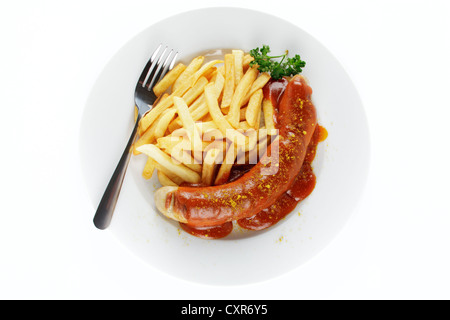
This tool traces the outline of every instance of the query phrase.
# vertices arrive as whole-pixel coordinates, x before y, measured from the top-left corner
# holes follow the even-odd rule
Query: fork
[[[162,43],[153,53],[143,70],[136,85],[134,97],[138,113],[134,127],[124,151],[103,195],[95,214],[93,221],[95,226],[99,229],[106,229],[110,224],[126,172],[131,155],[131,148],[137,135],[138,124],[140,120],[152,107],[157,98],[153,91],[154,86],[173,66],[176,60],[178,53],[173,50],[169,50],[167,46],[162,50]]]

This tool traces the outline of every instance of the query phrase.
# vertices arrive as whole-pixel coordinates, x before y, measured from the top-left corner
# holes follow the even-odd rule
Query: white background
[[[2,148],[0,186],[0,298],[7,299],[433,299],[450,299],[450,186],[449,151],[450,89],[450,3],[446,1],[264,1],[134,1],[40,1],[2,1],[0,5],[0,72],[1,144]],[[78,145],[80,123],[85,101],[97,77],[110,58],[131,38],[155,22],[177,13],[207,6],[240,6],[270,13],[294,23],[314,36],[334,53],[349,73],[361,95],[370,125],[372,157],[369,181],[360,206],[339,236],[320,254],[298,269],[265,282],[237,287],[220,287],[197,284],[174,278],[152,268],[133,255],[107,231],[96,230],[92,224],[93,208],[86,192],[79,162]]]

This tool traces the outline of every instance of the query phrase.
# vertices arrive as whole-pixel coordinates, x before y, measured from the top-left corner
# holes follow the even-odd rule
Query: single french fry
[[[245,54],[243,58],[243,69],[245,73],[249,67],[250,62],[254,60],[254,58],[249,54]]]
[[[230,124],[222,113],[218,104],[216,93],[216,91],[213,84],[209,83],[205,88],[205,99],[207,103],[210,115],[212,116],[213,120],[217,125],[222,132],[228,139],[237,140],[237,143],[241,145],[245,145],[246,139],[244,135],[235,130]]]
[[[207,76],[208,81],[210,82],[214,82],[216,79],[218,72],[219,74],[218,67],[215,67],[210,70],[214,70],[208,78]]]
[[[225,75],[225,66],[223,65],[218,67],[217,68],[218,73],[221,73],[224,77]]]
[[[265,85],[270,79],[270,74],[269,74],[265,72],[259,75],[254,82],[251,87],[244,99],[243,98],[242,105],[248,104],[247,103],[250,99],[251,95],[253,95],[257,90],[262,89]]]
[[[189,105],[189,110],[191,114],[203,104],[205,103],[204,96],[204,88],[203,86],[203,91],[201,95],[194,101]]]
[[[157,172],[161,172],[165,174],[168,178],[176,184],[179,185],[183,183],[184,181],[183,179],[172,172],[158,163],[156,161],[156,165],[155,165]]]
[[[248,122],[244,120],[245,121],[240,121],[239,125],[239,129],[241,129],[245,131],[246,130],[250,130],[248,129],[252,128]]]
[[[200,182],[201,178],[199,174],[192,170],[181,164],[176,164],[169,155],[168,155],[156,146],[152,144],[148,144],[136,148],[141,152],[152,158],[160,165],[181,178],[185,181],[191,183],[196,183]]]
[[[215,148],[211,148],[207,152],[203,162],[202,177],[202,184],[207,185],[207,186],[212,185],[212,184],[214,180],[215,170],[217,165],[216,160],[220,154],[220,150]]]
[[[138,132],[138,138],[133,145],[133,155],[134,153],[136,155],[140,153],[136,150],[136,147],[142,145],[146,144],[151,143],[156,139],[155,136],[155,132],[157,127],[156,124],[160,122],[159,121],[161,117],[161,115],[159,115],[157,119],[150,126],[145,132],[139,132],[139,129]],[[155,103],[155,105],[156,105],[165,99],[169,96],[166,92],[163,95],[159,97]]]
[[[213,142],[216,141],[223,141],[224,137],[225,138],[222,132],[222,131],[217,128],[212,128],[210,129],[205,131],[203,134],[202,140],[205,141]]]
[[[197,100],[193,102],[189,108],[189,111],[194,121],[198,121],[199,120],[205,115],[209,112],[208,111],[205,100],[204,99],[204,94],[202,94]],[[182,128],[183,125],[180,118],[178,117],[177,117],[170,123],[168,128],[170,132],[172,132],[180,128]]]
[[[242,78],[244,73],[243,70],[243,62],[244,52],[241,50],[232,50],[232,53],[234,57],[234,68],[235,86],[237,86]]]
[[[218,140],[210,141],[208,145],[204,150],[205,153],[209,151],[210,149],[214,148],[220,150],[222,154],[224,154],[226,153],[228,144],[227,140],[216,139]],[[218,163],[222,163],[223,158],[220,162],[216,162]]]
[[[246,152],[241,149],[240,151],[239,149],[236,159],[236,165],[241,165],[248,164],[250,163],[249,156],[250,151],[248,152]]]
[[[172,120],[177,112],[177,111],[174,107],[163,112],[162,116],[160,118],[156,123],[156,127],[154,131],[154,138],[157,139],[164,136],[165,133],[169,124]]]
[[[257,141],[255,142],[254,147],[249,150],[248,151],[245,155],[245,163],[248,164],[257,164],[259,160],[263,155],[267,147],[267,135],[262,135],[258,134],[257,136],[256,131],[255,132],[254,139]]]
[[[227,129],[226,132],[226,137],[230,142],[234,143],[243,148],[246,149],[248,148],[249,139],[243,134],[242,133],[243,130],[237,130],[233,128],[231,129]]]
[[[195,110],[192,113],[192,118],[195,120],[193,121],[197,121],[201,119],[208,114],[208,107],[206,103],[206,101],[204,101],[201,106],[200,106]]]
[[[248,128],[244,133],[247,138],[248,138],[248,142],[245,146],[245,151],[247,151],[251,150],[257,145],[258,141],[258,131],[253,128]]]
[[[208,81],[212,81],[211,80],[215,75],[217,71],[217,67],[214,66],[214,67],[209,68],[208,70],[203,73],[203,77],[207,78]]]
[[[258,152],[258,161],[262,158],[266,151],[268,146],[268,139],[266,135],[265,137],[260,140],[259,140],[257,148]]]
[[[217,173],[214,185],[220,185],[225,183],[228,181],[230,173],[235,161],[237,154],[236,149],[234,144],[230,144],[227,151],[226,152],[225,158],[220,167]]]
[[[191,76],[188,80],[189,83],[190,81],[190,86],[193,86],[197,80],[207,72],[211,68],[215,66],[213,65],[219,64],[225,62],[222,60],[214,60],[205,64]]]
[[[165,91],[169,89],[178,78],[181,74],[186,68],[186,67],[183,63],[179,63],[172,69],[154,86],[153,91],[157,97],[161,96]]]
[[[242,121],[246,120],[246,113],[247,107],[242,107],[240,110],[240,119],[238,120]],[[221,110],[224,115],[228,115],[229,111],[229,108],[222,108]]]
[[[190,145],[186,142],[190,142],[186,139],[182,139],[175,143],[171,143],[164,145],[163,144],[164,148],[160,147],[161,144],[156,144],[169,155],[176,161],[185,165],[189,168],[197,172],[201,172],[201,168],[197,167],[196,161],[192,158],[190,150]]]
[[[182,126],[181,119],[177,117],[169,124],[168,128],[169,132],[173,133],[175,131],[181,128],[182,128]]]
[[[142,135],[154,122],[161,114],[163,111],[169,108],[173,105],[173,97],[169,96],[158,104],[143,116],[140,121],[139,124],[138,131],[139,135]]]
[[[161,171],[157,171],[158,180],[162,186],[179,186],[174,182],[165,174]]]
[[[256,118],[255,126],[253,127],[257,130],[259,130],[261,126],[262,119],[261,114],[262,116],[262,105],[260,105],[259,109],[258,107],[258,112]]]
[[[225,80],[222,100],[221,103],[221,108],[229,107],[230,106],[235,87],[235,69],[234,67],[235,59],[233,54],[225,54],[224,58],[225,74]]]
[[[205,77],[200,77],[193,87],[188,90],[182,97],[186,104],[189,105],[194,101],[203,93],[204,89],[204,88],[208,82],[207,78]]]
[[[156,145],[161,149],[168,149],[170,150],[176,146],[177,144],[182,142],[184,138],[182,136],[178,136],[168,135],[170,136],[165,136],[157,139],[157,141]]]
[[[211,119],[212,120],[205,120],[201,119],[204,121],[196,122],[196,125],[199,130],[202,134],[206,131],[212,129],[218,129],[218,127],[216,123]],[[181,128],[182,124],[180,119],[176,119],[180,121],[171,122],[175,125],[176,123],[177,127],[176,129],[175,126],[173,126],[171,127],[175,130],[172,130],[172,133],[176,130],[180,128]],[[193,117],[194,121],[197,121],[196,117]]]
[[[237,128],[239,124],[240,113],[240,109],[242,105],[242,101],[249,90],[251,86],[255,80],[259,72],[257,68],[249,68],[239,83],[235,90],[230,106],[230,110],[228,115],[228,119],[233,127]]]
[[[199,56],[194,58],[176,80],[172,87],[172,91],[176,91],[181,85],[183,83],[187,81],[195,72],[199,70],[204,60],[204,56]]]
[[[187,152],[192,152],[192,148],[191,143],[187,136],[187,132],[186,135],[184,135],[175,136],[173,134],[182,130],[185,132],[187,131],[183,128],[175,130],[172,134],[158,139],[156,145],[158,148],[166,150],[171,150],[175,147],[177,146],[181,148]],[[210,142],[206,141],[202,141],[201,150],[203,151],[208,146]]]
[[[223,75],[219,73],[218,73],[214,82],[214,87],[216,91],[216,96],[219,98],[220,95],[224,89],[225,81],[225,79]]]
[[[247,152],[240,154],[239,158],[237,159],[236,160],[236,164],[257,164],[259,161],[263,156],[267,149],[267,140],[263,141],[261,145],[259,144],[253,149]]]
[[[153,143],[155,140],[155,132],[158,124],[161,117],[161,115],[160,115],[145,132],[141,135],[139,137],[134,143],[133,146],[133,155],[137,155],[141,153],[136,149],[140,146],[147,144]]]
[[[191,156],[190,144],[187,139],[183,139],[177,143],[169,145],[163,150],[172,157],[171,158],[183,164],[187,167],[196,172],[201,173],[202,171],[202,165]]]
[[[203,121],[201,122],[197,122],[196,125],[199,129],[200,131],[203,135],[211,130],[218,130],[218,128],[217,124],[213,121]]]
[[[259,89],[251,96],[246,110],[246,120],[248,124],[252,127],[255,127],[257,120],[259,121],[259,118],[257,118],[261,109],[261,105],[263,97],[263,90]],[[259,128],[259,124],[258,122],[258,126]]]
[[[187,105],[183,99],[178,97],[174,97],[174,102],[176,109],[177,107],[178,114],[183,124],[183,126],[186,130],[189,138],[192,144],[192,149],[194,154],[194,158],[199,159],[202,157],[201,153],[201,149],[202,143],[200,134],[198,129],[188,109]]]
[[[157,99],[153,105],[154,108],[158,103],[159,103],[170,96],[169,93],[165,93],[163,94],[157,98]]]
[[[270,130],[275,129],[274,116],[274,107],[270,99],[266,99],[264,98],[262,103],[263,107],[263,111],[265,128],[270,131]]]
[[[148,157],[142,174],[145,179],[150,179],[153,175],[155,168],[156,164],[155,162],[152,158]]]

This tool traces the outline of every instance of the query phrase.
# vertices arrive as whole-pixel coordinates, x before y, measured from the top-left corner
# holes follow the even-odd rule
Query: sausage
[[[317,125],[316,109],[311,101],[312,90],[302,76],[296,76],[289,81],[279,104],[277,127],[279,131],[278,143],[272,143],[268,148],[265,155],[261,159],[252,169],[235,181],[218,186],[198,187],[161,187],[155,194],[155,202],[158,210],[168,217],[186,224],[205,227],[219,225],[231,221],[249,217],[272,205],[280,196],[290,188],[301,169],[309,143]],[[270,169],[276,168],[276,174],[264,174]]]

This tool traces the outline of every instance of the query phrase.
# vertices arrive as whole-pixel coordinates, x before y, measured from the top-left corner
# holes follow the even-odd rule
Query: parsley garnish
[[[300,55],[296,54],[293,58],[288,58],[288,53],[287,49],[284,55],[274,56],[267,56],[270,52],[270,47],[267,45],[263,45],[261,49],[257,48],[250,51],[250,55],[255,59],[250,62],[250,66],[258,65],[258,70],[262,72],[266,72],[270,73],[271,77],[276,80],[280,79],[284,76],[292,76],[298,74],[302,72],[302,68],[305,67],[306,62],[301,60]],[[274,60],[281,58],[281,61]]]

